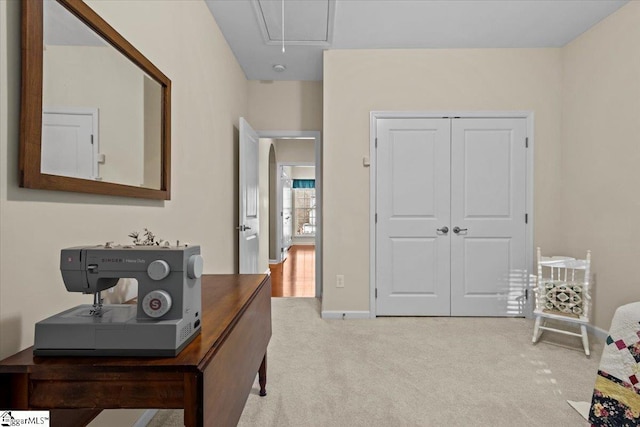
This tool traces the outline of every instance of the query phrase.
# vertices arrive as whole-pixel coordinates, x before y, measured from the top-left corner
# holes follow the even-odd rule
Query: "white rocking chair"
[[[590,275],[591,252],[587,251],[586,259],[576,259],[568,257],[542,257],[540,248],[537,248],[538,271],[534,314],[535,318],[535,323],[532,342],[537,343],[543,331],[551,331],[582,338],[582,342],[586,356],[590,355],[588,336],[586,327],[589,321],[591,299],[589,283]],[[547,325],[547,319],[578,325],[580,332],[576,332]]]

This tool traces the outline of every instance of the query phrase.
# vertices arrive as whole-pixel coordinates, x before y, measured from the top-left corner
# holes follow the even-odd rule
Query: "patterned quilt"
[[[618,308],[615,312],[600,363],[589,414],[589,420],[593,426],[621,427],[632,426],[640,426],[640,303],[632,303]]]

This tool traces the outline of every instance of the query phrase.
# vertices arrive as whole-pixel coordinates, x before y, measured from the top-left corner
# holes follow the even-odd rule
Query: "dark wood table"
[[[34,357],[30,347],[0,362],[0,408],[51,410],[51,426],[84,426],[99,414],[102,409],[121,408],[184,408],[184,426],[236,426],[258,371],[261,396],[266,394],[266,351],[271,335],[271,277],[264,275],[204,275],[202,279],[202,333],[177,356],[168,358],[96,357]]]

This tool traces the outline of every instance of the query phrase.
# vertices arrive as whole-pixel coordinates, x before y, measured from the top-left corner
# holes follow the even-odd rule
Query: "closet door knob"
[[[442,232],[443,234],[447,234],[449,230],[450,229],[446,226],[443,227],[436,230],[439,232]]]
[[[453,228],[453,232],[457,234],[461,232],[462,231],[466,231],[469,229],[465,228],[461,228],[457,226],[456,226]]]

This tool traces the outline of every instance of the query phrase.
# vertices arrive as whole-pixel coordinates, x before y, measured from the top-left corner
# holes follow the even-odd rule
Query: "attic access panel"
[[[335,10],[335,0],[317,0],[311,1],[293,0],[285,0],[284,5],[284,40],[287,45],[329,45],[332,39]],[[266,0],[253,0],[254,7],[261,32],[266,44],[282,44],[282,1]]]

